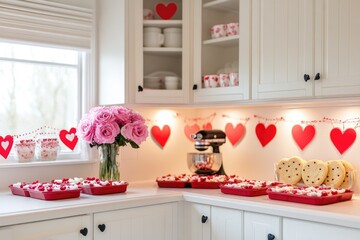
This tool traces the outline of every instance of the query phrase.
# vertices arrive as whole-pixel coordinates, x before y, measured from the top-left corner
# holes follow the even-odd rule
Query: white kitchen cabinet
[[[194,61],[193,66],[194,77],[193,92],[193,100],[195,103],[208,102],[217,102],[239,100],[249,99],[250,61],[251,46],[250,39],[250,18],[251,8],[249,0],[201,0],[199,1],[194,1],[194,5],[192,14],[194,17],[194,23],[193,34],[194,48],[193,57]],[[234,86],[210,88],[206,88],[203,80],[205,75],[211,75],[232,72],[239,73],[239,84]],[[215,25],[231,23],[233,22],[239,23],[239,35],[211,39],[211,27]]]
[[[278,240],[282,239],[281,236],[281,217],[277,216],[263,214],[250,212],[244,212],[244,240],[262,240],[266,239],[271,240]]]
[[[195,203],[185,203],[184,224],[184,235],[186,240],[211,240],[211,231],[210,233],[211,227],[211,207],[208,205],[199,204]]]
[[[302,239],[311,240],[340,240],[338,239],[355,240],[360,239],[360,230],[358,229],[349,228],[332,225],[312,222],[293,219],[285,218],[283,220],[283,240],[304,240]]]
[[[239,210],[230,209],[226,208],[211,206],[211,240],[238,240],[242,239],[243,229],[243,212]]]
[[[344,97],[360,94],[360,47],[358,43],[360,39],[360,19],[357,13],[360,11],[360,2],[356,0],[275,0],[253,0],[252,9],[252,99],[302,98],[325,97],[339,96]]]
[[[89,215],[85,215],[83,216],[71,217],[59,219],[44,221],[30,223],[10,226],[8,229],[4,229],[4,236],[3,234],[3,230],[0,229],[1,239],[12,240],[50,240],[84,240],[86,239],[91,240],[93,235],[92,221],[92,217]]]
[[[156,13],[155,8],[156,4],[163,3],[168,4],[170,1],[147,0],[132,0],[128,1],[129,11],[129,20],[127,41],[128,52],[127,57],[128,71],[127,80],[134,99],[135,103],[152,103],[183,104],[189,102],[190,61],[190,51],[191,47],[190,30],[190,7],[191,1],[177,0],[172,1],[177,4],[177,10],[174,16],[168,20],[162,20]],[[154,27],[163,29],[170,28],[180,28],[182,32],[182,47],[144,47],[144,39],[143,28]],[[164,76],[173,76],[175,75],[180,78],[180,83],[177,89],[167,89],[164,82]],[[143,9],[152,9],[155,13],[155,20],[143,20]]]
[[[166,203],[168,204],[163,204],[120,210],[106,212],[94,214],[94,239],[98,240],[102,239],[111,240],[148,240],[173,240],[178,239],[178,203]]]

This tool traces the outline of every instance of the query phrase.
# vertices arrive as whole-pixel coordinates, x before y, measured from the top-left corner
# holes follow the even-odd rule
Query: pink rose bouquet
[[[91,147],[106,144],[116,144],[119,146],[125,146],[128,142],[134,148],[139,148],[139,146],[148,136],[148,130],[145,124],[145,119],[138,113],[125,107],[119,106],[112,106],[108,107],[96,107],[90,110],[81,120],[76,133],[83,139],[90,144]]]

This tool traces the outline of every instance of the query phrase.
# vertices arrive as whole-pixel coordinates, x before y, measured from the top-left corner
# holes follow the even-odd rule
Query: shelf
[[[237,0],[216,0],[203,4],[203,8],[206,9],[217,10],[231,12],[238,12],[239,10],[239,1]]]
[[[207,40],[203,41],[204,46],[205,45],[218,46],[223,47],[227,47],[238,46],[239,44],[239,37],[238,35],[236,36],[232,36],[220,38]]]
[[[143,49],[144,53],[161,56],[181,56],[182,52],[182,48],[176,48],[158,47],[144,47]]]
[[[157,27],[161,28],[168,27],[182,27],[182,20],[144,20],[143,22],[143,26],[146,27]]]

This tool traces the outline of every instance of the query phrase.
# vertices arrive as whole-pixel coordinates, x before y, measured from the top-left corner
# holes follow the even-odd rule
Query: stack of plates
[[[150,74],[146,76],[144,76],[144,88],[153,89],[180,89],[181,81],[181,80],[177,74],[173,72],[163,71],[158,71]]]

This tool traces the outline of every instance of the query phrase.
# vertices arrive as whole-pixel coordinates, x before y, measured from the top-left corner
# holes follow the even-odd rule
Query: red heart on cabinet
[[[262,123],[258,123],[256,127],[256,134],[262,146],[264,147],[275,137],[276,133],[276,126],[272,124],[268,125],[268,127],[264,127],[266,126]]]
[[[205,130],[212,130],[212,125],[209,121],[208,123],[202,125],[202,129]]]
[[[338,128],[335,128],[331,130],[330,135],[331,140],[334,145],[340,153],[341,154],[343,154],[354,142],[356,138],[356,132],[355,130],[351,128],[347,129],[343,132]]]
[[[158,126],[153,126],[151,129],[151,133],[154,140],[162,147],[164,147],[168,140],[170,135],[171,130],[169,126],[165,124],[161,130]]]
[[[235,145],[241,140],[245,133],[245,129],[244,125],[240,123],[236,125],[235,129],[232,124],[233,123],[227,123],[225,127],[225,131],[226,135],[233,146]]]
[[[187,124],[184,128],[184,132],[187,138],[192,142],[195,141],[193,140],[195,139],[191,138],[191,134],[194,134],[200,130],[200,129],[199,125],[195,124],[194,124],[190,126],[188,125]]]
[[[292,129],[292,135],[295,141],[301,150],[302,150],[311,142],[315,135],[315,127],[312,125],[307,125],[304,129],[299,125],[295,125]]]
[[[177,10],[177,4],[172,2],[167,5],[166,5],[163,3],[156,4],[156,8],[155,6],[156,11],[160,18],[167,20],[174,16]]]
[[[8,156],[12,148],[13,144],[13,137],[9,135],[5,136],[4,139],[1,135],[0,138],[0,155],[7,159]]]
[[[64,144],[66,146],[72,150],[74,150],[75,147],[78,141],[78,137],[76,135],[76,128],[71,128],[70,131],[65,130],[65,129],[60,131],[59,135],[60,139]]]

